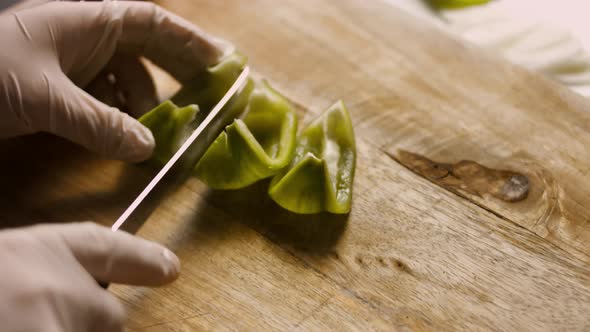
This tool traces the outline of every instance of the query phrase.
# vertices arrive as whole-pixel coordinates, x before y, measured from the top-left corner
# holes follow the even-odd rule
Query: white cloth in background
[[[475,44],[495,51],[514,63],[546,75],[564,84],[582,95],[590,96],[590,18],[590,0],[496,0],[484,5],[462,9],[444,10],[436,13],[431,10],[421,0],[383,0],[411,13]]]

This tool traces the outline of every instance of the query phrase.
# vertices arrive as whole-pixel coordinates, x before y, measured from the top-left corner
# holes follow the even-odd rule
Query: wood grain
[[[488,197],[464,196],[477,204],[532,231],[585,260],[590,252],[590,204],[586,203],[590,195],[590,158],[589,152],[590,108],[584,98],[568,93],[564,88],[452,39],[397,12],[378,1],[363,2],[351,0],[334,3],[330,1],[311,2],[293,1],[284,2],[279,6],[270,2],[259,2],[246,6],[232,2],[217,4],[170,1],[170,9],[183,13],[204,27],[231,40],[249,56],[254,68],[271,79],[292,99],[304,104],[316,112],[338,99],[343,99],[351,109],[356,131],[370,143],[393,156],[401,148],[441,162],[454,163],[464,159],[473,160],[490,168],[506,168],[526,174],[532,180],[531,198],[519,205],[509,204]],[[268,50],[281,49],[280,56]],[[241,22],[239,30],[232,22]]]
[[[536,262],[522,253],[512,256],[522,258],[517,268],[505,266],[496,274],[492,263],[484,273],[481,261],[502,239],[491,240],[489,248],[480,248],[485,237],[471,232],[472,245],[467,239],[448,238],[427,230],[427,217],[443,198],[430,187],[416,194],[418,201],[401,204],[399,200],[413,196],[409,188],[415,186],[415,179],[393,191],[400,180],[391,178],[397,166],[378,154],[382,151],[394,157],[400,147],[449,162],[470,159],[495,168],[509,168],[526,174],[531,181],[531,196],[523,203],[508,203],[493,198],[462,194],[469,200],[456,199],[457,207],[446,206],[438,219],[465,219],[469,214],[478,216],[457,228],[463,230],[476,220],[509,239],[520,233],[528,238],[524,243],[539,242],[537,238],[508,223],[512,222],[529,229],[585,261],[590,250],[587,223],[590,211],[576,202],[588,200],[588,179],[583,173],[590,163],[587,147],[590,143],[587,131],[590,118],[582,112],[590,109],[581,99],[567,94],[562,88],[423,27],[377,2],[369,3],[358,1],[331,2],[289,1],[277,6],[273,1],[257,1],[246,5],[237,1],[222,4],[211,2],[198,3],[172,1],[163,3],[206,28],[233,41],[248,54],[255,70],[272,80],[292,99],[316,112],[338,98],[344,99],[352,111],[358,135],[374,154],[359,159],[381,166],[383,170],[372,182],[360,165],[356,188],[355,209],[343,238],[328,260],[307,254],[295,253],[353,294],[368,292],[360,296],[375,311],[372,316],[390,318],[385,327],[397,323],[415,328],[454,328],[457,320],[449,319],[456,312],[468,329],[480,327],[510,329],[548,327],[555,320],[540,321],[544,307],[540,292],[522,303],[538,303],[537,312],[529,307],[525,310],[499,310],[500,302],[513,303],[522,285],[509,271],[522,277],[535,269]],[[441,299],[413,305],[405,321],[395,314],[415,297],[422,300],[437,292],[437,286],[422,283],[422,293],[402,282],[384,282],[382,274],[393,270],[401,274],[420,275],[410,267],[424,250],[408,244],[401,247],[409,249],[401,259],[395,238],[410,236],[408,228],[418,221],[419,233],[411,235],[411,243],[429,243],[424,256],[432,259],[436,238],[444,254],[435,279],[430,276],[426,280],[439,279],[448,271],[460,271],[482,278],[489,288],[472,286],[441,287]],[[274,210],[267,218],[259,215],[268,208],[257,206],[262,198],[240,205],[223,194],[218,203],[228,211],[242,205],[235,217],[245,216],[243,209],[253,210],[248,216],[256,220],[262,218],[260,233],[273,239],[274,232],[298,233],[280,226],[265,229],[279,218]],[[340,301],[336,300],[331,312],[335,319],[320,313],[312,315],[322,317],[306,327],[318,329],[331,320],[335,330],[343,318]],[[408,215],[417,219],[403,226],[400,214],[408,206],[424,208]],[[492,212],[487,220],[468,202],[472,202]],[[571,145],[546,137],[543,132],[565,137]],[[584,309],[554,326],[583,317]],[[458,292],[455,308],[450,302],[449,288]],[[445,303],[438,320],[432,308]],[[433,263],[425,259],[417,266],[424,268]],[[529,274],[530,288],[540,287]],[[547,163],[548,151],[561,151],[551,155],[553,162]],[[556,293],[545,298],[560,303]],[[451,272],[449,280],[463,279]],[[366,278],[358,276],[364,270],[369,270]],[[500,285],[509,289],[505,294],[499,291]],[[473,250],[484,255],[471,258]],[[408,291],[408,299],[404,300],[401,291]],[[581,283],[587,295],[587,280]],[[367,228],[357,229],[358,223],[364,223]],[[478,212],[466,211],[464,204]],[[504,326],[494,318],[503,317]],[[286,247],[279,236],[278,246]],[[453,209],[463,212],[453,217]],[[433,196],[430,205],[425,196]],[[567,256],[562,251],[554,257]],[[268,50],[281,50],[280,55]],[[566,154],[577,158],[563,158]],[[511,261],[505,257],[497,261]],[[386,309],[390,302],[392,311]]]
[[[358,160],[352,212],[349,216],[296,216],[278,208],[265,193],[268,183],[263,182],[242,191],[212,192],[195,178],[150,205],[147,220],[137,234],[170,246],[183,262],[181,278],[171,286],[155,289],[114,286],[110,289],[127,305],[130,331],[260,330],[503,331],[585,331],[590,329],[590,176],[590,104],[557,84],[515,67],[419,23],[379,1],[347,0],[224,1],[164,0],[159,3],[230,41],[249,57],[252,67],[292,100],[306,109],[305,120],[341,98],[351,110],[358,141]],[[9,193],[0,202],[3,226],[24,221],[92,220],[110,225],[154,173],[146,167],[99,160],[62,141],[41,136],[1,142],[2,168],[0,186]],[[460,188],[452,192],[424,178],[398,162],[400,148],[449,165],[468,159],[492,169],[509,170],[528,176],[531,190],[523,201],[512,203]],[[160,90],[164,95],[172,86],[160,79]]]
[[[267,199],[262,185],[245,193],[210,193],[196,179],[169,201],[166,206],[186,205],[188,196],[196,200],[181,210],[192,208],[193,213],[177,213],[171,219],[169,209],[158,209],[141,230],[140,235],[171,245],[183,260],[183,276],[174,286],[161,290],[139,291],[133,288],[117,287],[113,290],[126,300],[132,315],[131,328],[150,331],[231,330],[290,329],[315,330],[344,330],[408,328],[412,330],[492,330],[589,329],[586,316],[590,309],[590,271],[586,266],[542,239],[471,204],[466,205],[462,199],[419,179],[379,151],[361,142],[355,207],[344,229],[332,226],[333,221],[326,219],[327,227],[318,226],[319,220],[306,224],[305,217],[296,217],[283,212]],[[211,315],[206,320],[200,319],[203,312]],[[336,244],[333,234],[341,233]]]

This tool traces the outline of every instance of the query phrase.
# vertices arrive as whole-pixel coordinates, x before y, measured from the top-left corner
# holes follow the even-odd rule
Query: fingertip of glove
[[[154,287],[164,286],[173,282],[179,277],[181,267],[180,266],[180,262],[177,256],[170,250],[160,245],[156,245],[156,252],[153,252],[148,258],[150,269],[145,269],[140,281],[136,283]]]
[[[142,161],[148,159],[152,154],[155,147],[155,140],[151,130],[146,127],[139,122],[135,121],[135,127],[134,131],[136,136],[137,143],[138,142],[136,151],[136,161]]]
[[[236,49],[234,45],[228,41],[225,40],[220,38],[212,37],[212,42],[217,49],[218,49],[218,53],[217,60],[215,63],[217,63],[227,56],[235,52]]]
[[[124,135],[117,151],[116,158],[131,162],[140,162],[149,158],[152,154],[155,147],[155,140],[151,131],[136,120],[130,117],[126,121],[129,123],[125,126]]]
[[[167,283],[171,282],[177,279],[180,273],[180,262],[177,256],[169,250],[165,248],[162,252],[162,256],[164,263],[162,264],[163,270],[163,282]]]

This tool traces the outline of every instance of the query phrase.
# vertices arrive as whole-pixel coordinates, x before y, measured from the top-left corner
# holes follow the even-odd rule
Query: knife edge
[[[123,213],[111,227],[112,232],[117,231],[153,189],[189,149],[196,139],[200,137],[204,133],[206,139],[211,141],[215,139],[219,133],[214,135],[217,131],[221,132],[226,124],[220,122],[216,123],[212,123],[214,119],[222,118],[221,112],[233,96],[235,95],[248,79],[250,68],[246,65],[241,73],[233,84],[222,98],[209,113],[205,118],[184,142],[176,152]],[[188,158],[183,160],[184,167],[186,168],[190,165],[194,166],[206,151],[209,145],[201,144],[196,150],[192,151]]]

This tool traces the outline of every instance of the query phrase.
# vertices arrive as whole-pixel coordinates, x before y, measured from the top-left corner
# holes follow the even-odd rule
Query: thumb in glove
[[[106,157],[130,161],[140,161],[150,157],[155,144],[151,132],[130,116],[99,101],[83,90],[115,57],[120,55],[132,60],[144,56],[171,74],[181,82],[192,78],[207,66],[215,63],[232,48],[225,42],[208,35],[185,20],[151,3],[128,1],[109,1],[105,2],[54,2],[0,16],[0,42],[12,51],[0,54],[0,82],[3,88],[0,92],[0,137],[8,137],[44,131],[66,138]],[[138,92],[134,90],[131,100],[141,101]],[[132,81],[128,74],[125,81]],[[142,113],[134,111],[134,116]]]

